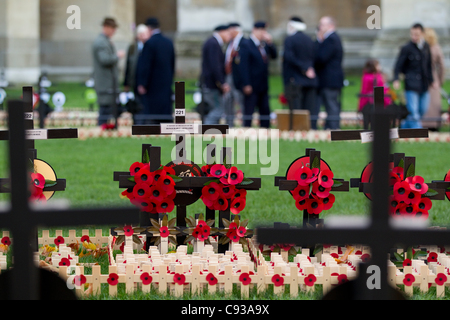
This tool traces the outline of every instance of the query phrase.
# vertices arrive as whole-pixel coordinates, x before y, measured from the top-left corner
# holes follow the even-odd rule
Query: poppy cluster
[[[40,202],[45,203],[47,200],[43,192],[46,183],[45,179],[43,175],[38,173],[31,173],[30,186],[29,184],[31,196],[30,197],[30,201],[35,202]]]
[[[207,165],[202,168],[202,170],[207,177],[214,177],[216,179],[204,186],[202,190],[202,194],[201,198],[204,203],[209,209],[219,211],[226,211],[230,205],[230,212],[237,215],[246,207],[246,198],[247,192],[243,189],[238,189],[236,186],[244,181],[244,173],[235,167],[227,168],[221,164],[216,164],[214,165]]]
[[[428,185],[424,183],[424,179],[420,176],[408,177],[404,180],[404,169],[400,167],[395,167],[390,174],[390,185],[393,186],[393,194],[390,198],[390,214],[394,217],[414,217],[427,219],[429,215],[429,211],[432,207],[432,203],[430,199],[424,196],[429,190]]]
[[[197,225],[194,229],[192,233],[192,236],[196,239],[200,241],[205,241],[210,236],[211,232],[211,228],[205,221],[201,220],[200,220]]]
[[[335,196],[330,193],[334,183],[334,173],[330,170],[323,170],[319,172],[319,169],[315,168],[311,169],[305,166],[305,167],[299,169],[295,174],[295,179],[298,183],[298,186],[292,191],[292,195],[296,203],[297,210],[305,210],[310,214],[319,215],[322,211],[331,209],[333,207],[335,200]]]
[[[130,202],[140,209],[141,211],[155,214],[158,213],[170,213],[175,209],[174,200],[176,196],[175,183],[173,176],[175,176],[175,171],[171,168],[167,167],[163,167],[153,172],[150,171],[150,165],[147,163],[136,162],[130,166],[130,174],[136,183],[134,187],[129,188],[122,192],[122,196],[129,198]]]

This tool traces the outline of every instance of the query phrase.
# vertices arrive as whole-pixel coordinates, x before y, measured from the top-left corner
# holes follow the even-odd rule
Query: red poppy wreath
[[[211,210],[224,211],[230,208],[231,213],[237,215],[245,209],[247,190],[237,188],[240,186],[245,186],[253,183],[253,181],[244,177],[244,173],[236,168],[226,164],[214,164],[212,165],[207,165],[202,168],[203,173],[208,177],[216,178],[204,184],[201,198],[205,205]]]

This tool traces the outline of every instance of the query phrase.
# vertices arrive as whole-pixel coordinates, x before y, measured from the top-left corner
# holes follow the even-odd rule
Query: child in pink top
[[[367,104],[373,104],[374,100],[372,94],[373,96],[374,87],[379,86],[385,87],[385,94],[388,95],[389,93],[389,86],[385,85],[385,81],[383,75],[382,75],[380,66],[378,61],[372,59],[367,61],[364,69],[363,74],[361,86],[361,95],[359,102],[359,107],[358,109],[360,113]],[[392,99],[386,96],[385,99],[385,106],[392,104]],[[369,96],[363,96],[367,94]]]

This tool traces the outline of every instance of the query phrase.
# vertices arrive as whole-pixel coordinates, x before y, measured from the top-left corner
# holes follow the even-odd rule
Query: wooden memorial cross
[[[323,165],[328,166],[321,158],[321,152],[314,149],[306,149],[305,156],[298,159],[293,162],[288,170],[285,177],[275,177],[275,186],[279,187],[279,190],[284,191],[292,191],[298,186],[298,182],[289,178],[293,173],[290,169],[295,170],[301,168],[301,166],[305,165],[309,168],[314,163],[315,159],[320,159],[320,166],[319,170],[321,170]],[[309,214],[307,210],[303,210],[303,227],[305,227],[309,224],[315,228],[319,224],[323,222],[322,219],[318,219],[318,215]],[[339,182],[339,186],[332,186],[331,192],[349,192],[349,182],[342,179],[333,179],[338,182]]]
[[[61,208],[44,207],[37,209],[30,207],[28,200],[29,192],[27,172],[27,149],[30,144],[26,140],[24,114],[24,101],[10,101],[8,105],[9,121],[10,125],[9,132],[9,155],[11,182],[11,204],[8,210],[0,212],[0,227],[10,230],[13,238],[14,258],[14,265],[13,270],[3,273],[0,277],[10,274],[9,286],[0,288],[2,292],[7,292],[10,299],[15,300],[32,300],[44,298],[38,292],[48,283],[40,283],[38,272],[33,260],[34,249],[32,245],[36,240],[35,236],[37,228],[41,226],[52,227],[87,225],[97,225],[129,223],[136,223],[138,219],[138,210],[127,208],[113,208],[77,210]]]
[[[399,299],[398,290],[391,288],[396,284],[388,283],[387,256],[391,248],[399,244],[408,247],[419,244],[424,245],[447,245],[450,241],[450,231],[411,228],[407,225],[401,228],[393,227],[390,222],[389,209],[389,171],[390,149],[390,115],[382,110],[376,110],[373,115],[374,133],[374,140],[372,148],[374,178],[373,183],[373,198],[370,223],[368,227],[364,226],[341,228],[313,229],[291,229],[257,228],[258,242],[262,244],[272,245],[276,243],[290,243],[298,245],[303,245],[312,243],[355,244],[363,244],[371,248],[371,258],[369,262],[360,265],[358,278],[347,286],[348,291],[340,293],[342,299],[365,300],[384,300]],[[368,266],[376,267],[381,275],[380,286],[371,290],[366,284],[372,281],[370,277],[374,270]]]
[[[66,139],[74,139],[78,138],[78,129],[34,129],[33,97],[33,87],[23,87],[24,114],[26,134],[26,147],[28,151],[28,158],[34,161],[37,159],[37,151],[35,147],[35,140]],[[64,191],[66,187],[66,180],[62,179],[56,179],[56,185],[44,188],[44,192],[47,192],[47,197],[50,197],[55,191]],[[9,179],[0,179],[0,193],[6,193],[10,192],[8,185],[10,181]],[[8,140],[10,137],[10,131],[0,131],[0,140]]]

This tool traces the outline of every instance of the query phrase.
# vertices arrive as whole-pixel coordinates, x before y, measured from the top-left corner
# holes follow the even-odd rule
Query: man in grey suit
[[[121,51],[117,52],[111,40],[118,27],[116,21],[112,18],[105,18],[102,25],[102,32],[96,39],[93,44],[92,48],[94,67],[94,73],[95,89],[97,94],[99,107],[99,114],[98,125],[100,126],[107,123],[110,118],[117,117],[117,104],[116,100],[119,93],[119,83],[118,64],[119,60],[125,57],[125,52]]]

